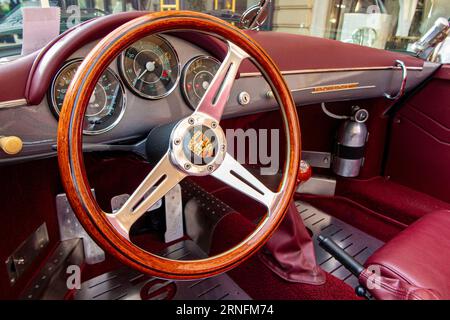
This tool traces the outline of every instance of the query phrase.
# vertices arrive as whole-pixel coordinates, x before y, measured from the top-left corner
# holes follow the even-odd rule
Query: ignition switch
[[[244,91],[239,94],[238,99],[239,104],[243,106],[248,105],[250,102],[251,98],[249,93],[245,91]]]

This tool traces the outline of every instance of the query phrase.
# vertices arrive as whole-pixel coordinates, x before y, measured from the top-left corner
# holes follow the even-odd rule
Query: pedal
[[[116,213],[125,203],[129,198],[131,196],[128,194],[123,194],[114,197],[111,199],[111,203],[112,213]],[[146,212],[149,212],[158,209],[162,206],[162,199],[160,199]],[[151,190],[144,195],[144,198],[155,189],[153,187]]]
[[[181,186],[178,184],[168,192],[165,196],[165,211],[166,223],[165,242],[168,243],[172,242],[183,237],[184,235],[183,215],[182,198]]]
[[[164,239],[167,244],[183,237],[184,235],[183,212],[181,186],[177,185],[167,193],[164,198],[166,230],[164,235]],[[111,200],[111,207],[113,213],[117,212],[125,203],[129,199],[130,195],[126,194],[122,194],[114,197]],[[161,208],[162,204],[162,199],[160,199],[146,212],[150,212]],[[152,190],[148,191],[152,193]]]

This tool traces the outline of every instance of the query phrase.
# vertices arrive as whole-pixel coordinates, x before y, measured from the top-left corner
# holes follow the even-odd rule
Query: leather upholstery
[[[366,267],[375,268],[380,267],[382,289],[370,290],[375,297],[381,299],[450,299],[450,211],[439,211],[427,215],[406,229],[371,256],[366,263]],[[360,278],[360,283],[366,287],[368,275],[364,271]]]
[[[441,298],[431,289],[425,289],[417,287],[406,282],[401,279],[384,277],[373,273],[366,268],[359,277],[360,283],[367,287],[371,293],[371,295],[380,300],[437,300]]]
[[[37,52],[29,55],[7,63],[1,65],[0,72],[0,101],[5,101],[21,99],[25,98],[25,88],[30,70],[37,55]]]
[[[326,276],[323,270],[320,269],[316,262],[315,253],[313,243],[311,238],[299,215],[294,202],[292,201],[286,214],[286,216],[278,229],[266,244],[264,248],[260,254],[260,258],[265,265],[276,274],[287,281],[301,283],[317,285],[323,285],[326,281]]]
[[[375,177],[367,180],[355,179],[340,179],[338,183],[338,190],[335,192],[340,196],[348,198],[368,208],[372,208],[382,215],[392,219],[407,226],[432,212],[446,210],[450,210],[450,202],[445,202],[406,186],[384,177]],[[441,170],[440,174],[445,174]],[[418,174],[416,170],[414,174]]]
[[[448,182],[450,178],[450,168],[448,164],[450,160],[450,106],[448,102],[450,98],[450,66],[444,65],[433,78],[414,95],[405,102],[393,120],[391,137],[389,149],[389,156],[386,166],[386,175],[390,176],[392,180],[416,190],[430,195],[445,202],[450,202],[450,192],[448,192]]]

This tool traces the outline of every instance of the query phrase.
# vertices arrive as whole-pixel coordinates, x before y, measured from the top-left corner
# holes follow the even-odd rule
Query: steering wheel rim
[[[67,91],[59,121],[57,146],[59,166],[63,185],[70,203],[80,222],[95,241],[108,252],[123,263],[144,273],[163,278],[176,279],[195,279],[207,277],[228,271],[254,254],[269,238],[281,222],[295,190],[301,152],[300,137],[300,129],[295,105],[289,89],[276,65],[268,55],[259,45],[237,28],[219,19],[205,14],[185,11],[152,13],[135,19],[121,26],[100,41],[92,50],[78,69]],[[247,54],[269,83],[280,106],[287,140],[288,149],[282,180],[273,200],[273,212],[262,221],[253,233],[237,246],[219,255],[201,260],[184,261],[170,260],[150,253],[131,243],[124,233],[119,230],[108,214],[100,208],[93,195],[87,179],[82,150],[83,119],[89,99],[101,74],[122,51],[139,39],[152,34],[182,30],[190,30],[209,34],[226,40]],[[215,120],[214,110],[208,115]]]

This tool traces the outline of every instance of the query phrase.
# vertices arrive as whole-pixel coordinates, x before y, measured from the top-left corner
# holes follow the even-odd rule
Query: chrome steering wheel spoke
[[[228,101],[231,91],[233,85],[240,66],[243,60],[249,58],[248,54],[236,45],[228,41],[228,53],[200,102],[195,112],[201,112],[219,121],[221,120],[225,106]]]
[[[112,214],[108,214],[107,218],[120,234],[129,240],[129,233],[132,225],[150,209],[156,202],[162,198],[174,187],[188,175],[174,166],[171,161],[168,153],[166,153],[160,161],[147,176],[121,208],[116,212]]]
[[[268,211],[268,215],[270,215],[273,207],[279,194],[273,192],[269,189],[258,179],[228,153],[227,153],[224,160],[218,169],[212,173],[212,176],[237,190],[267,207]]]

